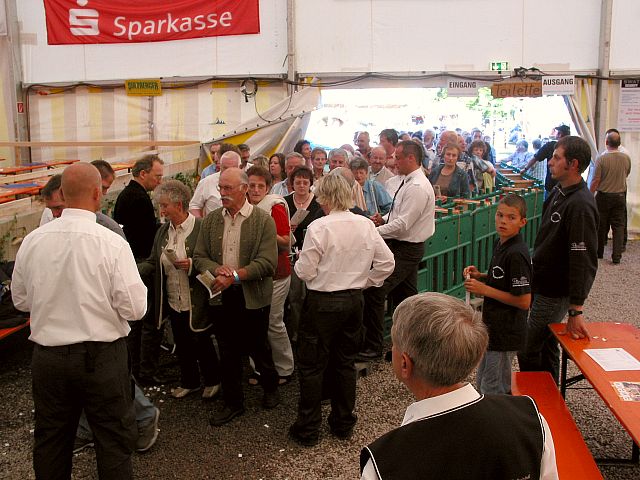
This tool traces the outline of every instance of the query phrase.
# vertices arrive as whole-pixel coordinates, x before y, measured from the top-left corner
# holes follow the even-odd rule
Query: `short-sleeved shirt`
[[[519,233],[501,245],[499,239],[495,245],[492,259],[487,274],[487,285],[502,291],[508,292],[517,297],[531,292],[532,266],[528,248]],[[489,343],[488,350],[497,351],[516,351],[524,347],[526,331],[527,311],[503,303],[485,296],[483,308],[483,319],[489,330]]]

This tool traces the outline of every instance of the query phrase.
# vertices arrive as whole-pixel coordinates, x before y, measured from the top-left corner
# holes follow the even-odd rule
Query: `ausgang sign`
[[[575,77],[572,75],[566,75],[564,76],[546,76],[542,77],[542,95],[573,95],[575,92]]]
[[[494,83],[491,87],[491,93],[494,98],[521,97],[538,97],[542,96],[542,81],[532,81],[530,82],[512,82]]]

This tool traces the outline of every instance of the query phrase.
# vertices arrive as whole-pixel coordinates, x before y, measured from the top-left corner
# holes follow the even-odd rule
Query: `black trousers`
[[[322,419],[321,406],[324,377],[330,377],[331,392],[327,392],[331,398],[331,413],[328,420],[331,430],[338,433],[348,433],[358,420],[354,413],[355,406],[357,373],[355,367],[355,360],[360,344],[360,334],[362,325],[363,299],[362,290],[347,290],[335,292],[320,292],[308,290],[299,330],[298,345],[298,368],[300,384],[300,395],[297,418],[294,427],[297,433],[303,437],[318,437]]]
[[[154,287],[145,282],[148,289],[147,304],[148,306],[147,311],[141,320],[129,322],[131,330],[127,338],[127,343],[131,357],[132,371],[134,377],[153,377],[157,372],[160,353],[160,347],[163,336],[163,328],[158,329],[154,311]]]
[[[394,255],[395,265],[393,273],[386,279],[381,287],[370,287],[364,291],[364,307],[363,324],[365,329],[363,345],[360,350],[372,350],[376,352],[382,352],[383,347],[384,329],[385,300],[388,295],[396,306],[403,300],[417,293],[417,278],[418,266],[424,255],[424,242],[414,243],[392,240],[387,240],[388,245]]]
[[[55,347],[44,347],[36,344],[33,352],[32,367],[33,393],[35,408],[34,452],[33,457],[36,479],[71,479],[72,453],[79,418],[83,408],[94,435],[99,479],[123,480],[133,478],[131,456],[138,436],[126,341],[122,338],[112,343],[91,342]]]
[[[242,287],[233,285],[222,292],[222,318],[215,318],[216,334],[220,351],[223,397],[226,404],[233,408],[243,406],[244,398],[242,379],[242,355],[249,355],[254,361],[257,370],[261,375],[261,385],[266,392],[272,392],[276,390],[278,385],[278,376],[273,363],[271,349],[267,339],[270,305],[257,309],[247,309],[243,293]]]
[[[598,248],[597,253],[599,257],[603,257],[604,247],[607,242],[607,236],[610,228],[613,234],[612,261],[618,261],[621,259],[624,239],[626,220],[626,195],[624,192],[620,193],[607,193],[598,191],[596,198],[596,202],[599,214],[598,235]]]
[[[176,353],[178,358],[181,374],[181,386],[188,389],[198,388],[201,384],[199,375],[203,376],[205,386],[213,386],[220,383],[220,369],[218,357],[211,338],[211,329],[201,332],[193,332],[189,325],[189,311],[180,312],[170,309],[169,316],[176,346]]]

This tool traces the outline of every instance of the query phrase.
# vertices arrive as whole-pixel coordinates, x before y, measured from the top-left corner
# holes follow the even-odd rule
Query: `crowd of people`
[[[435,200],[475,195],[493,187],[496,154],[477,129],[467,136],[456,132],[427,130],[404,139],[393,129],[382,130],[374,147],[367,132],[358,132],[353,144],[325,151],[301,139],[291,153],[252,157],[248,145],[211,144],[211,159],[194,192],[177,180],[164,180],[163,160],[151,154],[134,163],[131,181],[117,197],[112,219],[99,212],[101,197],[110,187],[115,175],[108,162],[78,163],[52,179],[42,193],[47,206],[40,227],[26,238],[17,255],[12,294],[16,307],[32,314],[34,396],[36,412],[34,463],[36,472],[70,472],[72,450],[95,443],[100,478],[131,477],[130,452],[148,450],[156,440],[159,412],[137,387],[168,383],[158,364],[163,329],[170,324],[180,368],[180,380],[170,394],[177,400],[198,392],[205,400],[220,396],[223,401],[208,420],[212,426],[225,425],[244,413],[244,382],[262,387],[264,409],[276,408],[280,402],[279,391],[297,371],[300,388],[299,408],[288,435],[300,445],[311,446],[320,442],[321,402],[330,398],[329,427],[337,438],[349,438],[356,423],[356,361],[378,361],[384,356],[384,315],[387,300],[398,306],[394,315],[392,360],[397,377],[422,401],[457,390],[455,405],[475,405],[462,409],[483,428],[493,408],[537,426],[537,438],[549,437],[548,427],[531,402],[512,402],[490,395],[510,393],[511,362],[517,352],[521,370],[548,370],[558,378],[558,351],[546,325],[569,316],[567,331],[576,337],[588,336],[583,310],[602,252],[602,231],[598,245],[598,207],[581,175],[591,162],[589,144],[559,127],[559,141],[530,158],[521,151],[510,159],[526,170],[546,159],[550,181],[558,184],[549,191],[533,255],[535,268],[519,232],[526,222],[526,204],[514,193],[502,198],[496,214],[497,242],[488,272],[465,266],[466,290],[485,298],[482,320],[460,301],[433,296],[417,296],[417,274],[427,240],[435,231]],[[408,421],[398,432],[363,449],[363,478],[375,478],[407,455],[418,455],[413,438],[433,445],[448,436],[434,419],[432,430]],[[540,471],[552,478],[553,445],[547,440],[535,447],[536,457],[513,467],[513,478]],[[617,192],[605,193],[614,227],[614,263],[622,248]],[[600,162],[595,189],[619,188],[607,175],[608,162]],[[505,442],[525,448],[530,439],[513,439],[514,432],[499,431]],[[478,392],[463,380],[479,363]],[[421,417],[439,416],[425,406],[412,407]],[[251,375],[243,376],[243,356],[250,357]],[[119,363],[103,362],[103,355],[113,356]],[[106,410],[104,397],[117,397]],[[164,222],[159,223],[150,193]],[[439,362],[442,354],[452,361]]]

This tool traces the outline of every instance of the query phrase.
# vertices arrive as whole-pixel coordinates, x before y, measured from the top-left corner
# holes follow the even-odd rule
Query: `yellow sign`
[[[494,83],[491,88],[491,93],[494,98],[519,97],[538,97],[542,96],[542,81],[534,81],[532,82],[522,82],[500,83]]]
[[[127,95],[132,96],[158,96],[162,95],[162,90],[161,81],[158,79],[134,79],[130,80],[125,80],[125,86]]]

